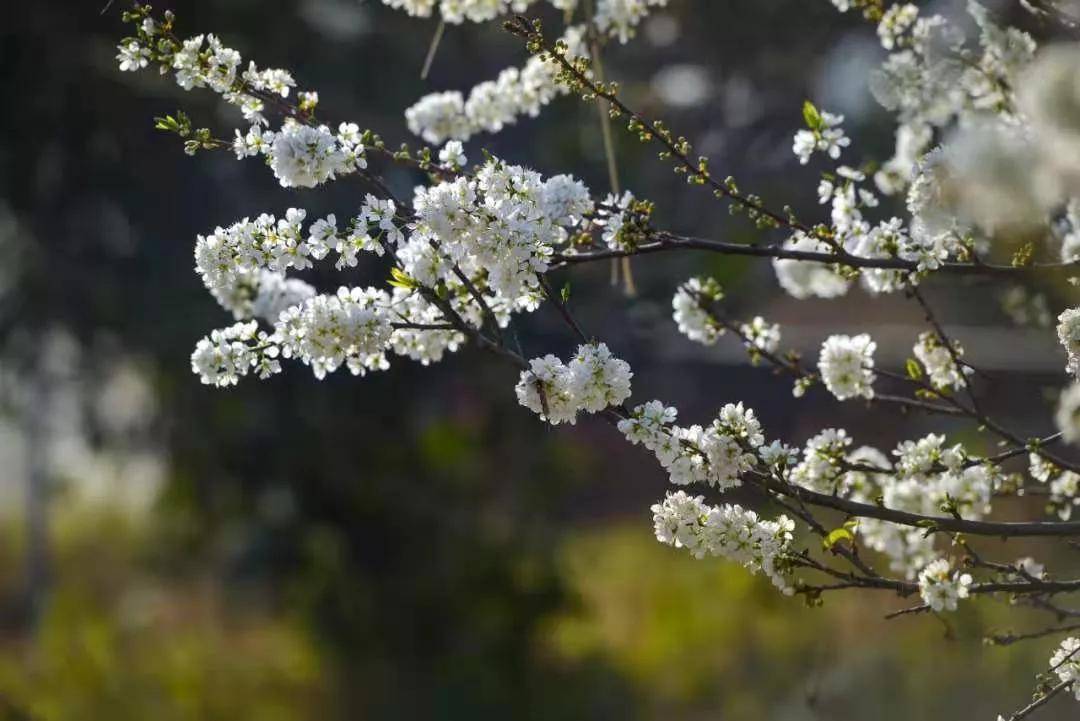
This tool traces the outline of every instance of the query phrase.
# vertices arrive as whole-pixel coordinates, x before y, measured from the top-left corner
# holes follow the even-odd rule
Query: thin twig
[[[428,75],[445,30],[445,19],[440,19],[427,51],[420,75],[421,80],[426,80]]]

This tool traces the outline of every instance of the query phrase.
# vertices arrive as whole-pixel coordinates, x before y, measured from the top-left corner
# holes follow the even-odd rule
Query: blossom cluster
[[[797,229],[783,244],[785,250],[841,255],[846,254],[870,260],[892,259],[906,261],[915,266],[915,272],[902,269],[871,267],[860,269],[858,276],[862,287],[871,294],[891,293],[918,282],[922,274],[938,269],[951,256],[957,255],[963,250],[961,229],[938,220],[930,223],[930,209],[935,208],[933,195],[939,187],[931,181],[933,169],[925,158],[926,170],[915,178],[908,200],[908,208],[914,219],[909,228],[900,218],[892,217],[874,224],[867,219],[864,212],[879,206],[879,198],[866,186],[867,176],[863,171],[844,165],[837,166],[832,173],[824,173],[818,185],[819,203],[830,205],[831,237],[825,237]],[[773,262],[778,281],[784,290],[797,299],[812,297],[833,298],[846,294],[851,285],[851,273],[843,274],[826,264],[789,258],[776,258]],[[811,124],[825,123],[819,117],[838,123],[839,117],[814,110],[806,113]],[[810,130],[801,130],[796,136],[797,140]]]
[[[263,132],[258,142],[253,145],[248,138],[258,130],[253,128],[242,140],[244,155],[250,155],[252,147],[267,157],[268,163],[282,187],[315,187],[336,177],[367,167],[362,147],[350,143],[349,139],[356,131],[356,125],[342,124],[336,136],[327,126],[313,126],[290,120],[286,121],[278,133]],[[240,148],[240,135],[233,147]]]
[[[1058,316],[1057,335],[1068,356],[1066,371],[1074,376],[1080,376],[1080,308],[1072,308],[1064,311]]]
[[[668,4],[668,0],[597,0],[593,23],[599,32],[617,38],[621,43],[625,43],[634,36],[637,27],[646,16],[656,7],[664,7]]]
[[[163,74],[172,70],[177,84],[184,89],[207,88],[220,95],[225,102],[238,108],[251,127],[245,134],[237,130],[232,146],[238,158],[263,156],[283,187],[312,187],[367,167],[357,125],[342,123],[335,134],[328,126],[301,122],[293,117],[287,118],[278,131],[269,130],[266,104],[289,96],[296,83],[289,71],[278,69],[260,69],[251,61],[245,70],[240,53],[223,45],[215,35],[197,35],[180,41],[164,33],[158,22],[148,15],[138,27],[139,37],[126,39],[119,45],[117,58],[121,71],[135,71],[147,67],[151,60],[157,62]],[[302,107],[312,108],[317,102],[317,93],[300,93]],[[194,153],[201,145],[188,141],[185,148]]]
[[[1074,444],[1080,442],[1080,382],[1076,382],[1064,389],[1060,395],[1057,410],[1055,414],[1055,422],[1065,441]]]
[[[938,390],[959,390],[965,385],[965,377],[973,373],[970,367],[957,364],[956,360],[963,357],[963,348],[956,342],[951,342],[952,352],[941,340],[934,331],[922,332],[913,348],[914,357],[921,363],[927,374],[930,384]]]
[[[679,331],[692,341],[706,345],[713,345],[725,331],[702,306],[703,299],[717,300],[723,296],[718,285],[710,279],[692,278],[681,284],[672,298],[673,317]]]
[[[530,361],[528,370],[523,371],[515,390],[520,403],[554,425],[565,423],[575,424],[578,412],[596,413],[613,406],[618,406],[630,396],[632,373],[628,364],[612,355],[605,343],[582,345],[568,364],[551,354]]]
[[[872,177],[878,191],[892,196],[908,189],[907,206],[912,221],[906,225],[899,217],[872,224],[862,214],[879,202],[861,183],[867,179],[862,171],[842,165],[823,177],[819,187],[821,203],[831,203],[831,237],[816,237],[799,230],[784,243],[785,249],[850,255],[870,259],[896,259],[915,264],[916,272],[890,268],[865,268],[858,272],[862,286],[871,293],[889,293],[915,283],[950,259],[961,258],[986,247],[973,226],[992,233],[1003,225],[1030,222],[1033,210],[1038,213],[1063,200],[1059,186],[1064,182],[1015,171],[1040,153],[1031,144],[1023,124],[1030,119],[1038,137],[1047,136],[1042,145],[1064,147],[1062,131],[1048,119],[1080,59],[1080,55],[1040,60],[1041,73],[1034,65],[1035,42],[1022,31],[996,26],[986,9],[973,0],[967,6],[979,33],[970,41],[959,24],[940,15],[922,16],[915,4],[892,4],[879,16],[878,35],[889,56],[872,78],[872,90],[880,103],[899,117],[894,154]],[[780,285],[793,296],[831,298],[846,294],[853,274],[840,275],[827,266],[780,258],[773,262]],[[804,165],[816,151],[836,160],[851,142],[840,127],[844,117],[818,110],[808,102],[803,112],[808,126],[796,133],[792,150]],[[843,12],[857,4],[843,0],[833,3]],[[1047,197],[1028,201],[1035,192]],[[1026,89],[1018,99],[1013,88]]]
[[[196,268],[210,292],[238,319],[261,318],[276,328],[274,338],[284,357],[295,356],[314,368],[319,378],[345,362],[353,372],[385,368],[385,348],[426,363],[439,360],[446,350],[455,350],[464,338],[458,330],[437,327],[447,319],[418,289],[441,285],[450,291],[446,302],[470,324],[481,327],[485,308],[474,301],[473,292],[484,293],[485,304],[504,326],[512,312],[537,307],[540,295],[538,274],[545,271],[554,246],[565,242],[571,229],[593,208],[587,187],[567,175],[543,179],[537,173],[491,159],[471,177],[462,176],[416,190],[410,214],[397,208],[394,202],[367,195],[358,214],[341,229],[334,214],[318,219],[305,230],[306,210],[292,208],[280,219],[266,213],[198,237],[195,250]],[[355,302],[336,296],[319,296],[307,282],[285,276],[286,271],[303,271],[336,252],[338,269],[356,266],[362,251],[382,255],[388,247],[401,262],[405,287],[367,299],[360,310],[404,327],[390,335],[388,330],[359,345],[340,328],[334,328],[340,352],[332,353],[303,341],[310,326],[319,327],[319,313],[355,315]],[[286,311],[290,312],[288,329],[281,327]]]
[[[848,290],[850,282],[827,264],[783,258],[777,258],[772,261],[773,268],[780,286],[791,296],[800,300],[812,297],[833,298],[844,295]],[[832,249],[827,243],[802,231],[797,231],[783,243],[783,250],[806,252],[829,253]]]
[[[369,194],[362,205],[360,213],[340,232],[333,213],[314,222],[305,234],[304,225],[307,215],[304,209],[290,208],[282,219],[265,213],[253,219],[246,218],[227,227],[219,227],[207,235],[198,235],[195,247],[195,266],[207,288],[225,309],[233,313],[238,320],[257,316],[273,323],[281,310],[314,294],[314,290],[301,280],[284,278],[287,270],[307,270],[334,250],[338,255],[337,268],[357,266],[357,252],[368,251],[382,255],[383,249],[378,241],[388,232],[397,232],[393,224],[393,209]]]
[[[448,139],[467,140],[480,132],[497,133],[522,117],[536,117],[544,107],[569,90],[558,81],[559,63],[551,58],[532,56],[522,68],[507,67],[495,79],[481,82],[465,93],[454,90],[435,92],[424,96],[405,111],[405,118],[410,131],[430,143],[439,144]],[[669,0],[597,0],[589,22],[567,26],[556,46],[567,60],[589,57],[588,42],[603,42],[613,38],[624,44],[634,36],[639,25],[655,8],[667,6]],[[504,14],[510,10],[520,12],[536,0],[440,0],[439,9],[445,22],[456,24],[466,20],[482,22]],[[382,0],[386,4],[417,16],[430,16],[435,6],[435,0]],[[577,7],[577,0],[551,0],[552,4],[566,12],[570,18]]]
[[[742,403],[725,405],[710,426],[695,425],[684,427],[673,425],[678,411],[657,400],[636,407],[629,416],[618,423],[618,428],[632,444],[640,444],[654,453],[660,463],[668,472],[672,483],[678,485],[702,483],[721,490],[741,485],[742,476],[759,464],[759,453],[765,452],[762,428],[752,409],[744,408]]]
[[[895,5],[879,20],[878,32],[882,46],[891,52],[872,79],[871,88],[880,103],[897,114],[900,122],[896,132],[895,154],[874,177],[881,192],[890,194],[902,191],[914,178],[914,169],[921,155],[929,149],[934,131],[958,122],[962,124],[987,113],[1000,113],[1012,119],[1016,102],[1011,89],[1016,88],[1018,76],[1034,54],[1035,43],[1027,34],[1012,28],[1003,29],[994,24],[985,8],[973,0],[966,6],[979,31],[974,48],[967,47],[963,29],[939,15],[921,16],[918,8],[911,4]]]
[[[341,288],[334,294],[315,294],[281,311],[273,323],[273,333],[257,331],[257,321],[243,322],[225,329],[213,331],[211,335],[199,341],[192,356],[192,369],[207,384],[222,386],[232,385],[253,371],[264,378],[281,370],[279,358],[295,359],[311,367],[315,377],[320,379],[344,365],[353,375],[363,375],[369,371],[389,368],[385,353],[389,347],[393,330],[389,307],[390,297],[383,291],[372,288]]]
[[[464,141],[481,132],[497,133],[523,116],[534,117],[555,98],[566,93],[568,88],[557,80],[559,67],[555,59],[532,56],[522,68],[510,67],[503,70],[496,79],[479,83],[465,95],[458,91],[443,91],[425,95],[404,112],[408,129],[429,143],[440,144],[450,139]],[[577,25],[567,29],[562,39],[567,60],[583,56],[586,52],[584,41],[584,26]]]
[[[473,177],[462,176],[427,187],[417,187],[413,201],[415,221],[412,225],[411,247],[402,249],[408,274],[431,287],[447,272],[424,246],[438,249],[437,256],[461,265],[465,273],[484,273],[486,285],[507,303],[535,307],[539,283],[537,275],[546,271],[555,246],[567,242],[569,229],[576,227],[594,206],[585,184],[565,174],[545,180],[536,172],[492,159],[481,167]]]
[[[127,39],[120,44],[117,58],[121,72],[145,69],[154,58],[161,63],[162,71],[173,70],[177,84],[186,91],[195,88],[208,88],[221,95],[226,102],[239,108],[245,119],[254,124],[267,125],[263,94],[287,98],[296,83],[289,71],[278,69],[259,69],[252,61],[242,70],[242,57],[236,50],[226,47],[214,34],[193,36],[178,43],[163,34],[160,24],[151,17],[146,17],[138,27],[139,37]],[[163,52],[160,57],[155,58],[155,52]]]
[[[855,336],[837,335],[830,336],[823,344],[819,356],[818,367],[821,378],[827,389],[840,401],[855,397],[874,398],[873,383],[876,377],[873,371],[874,363],[873,355],[876,349],[876,344],[867,333]]]
[[[1080,639],[1073,637],[1068,637],[1062,641],[1050,658],[1050,668],[1062,683],[1071,683],[1071,691],[1076,699],[1080,702]]]
[[[239,379],[255,370],[260,377],[265,378],[280,372],[280,348],[263,332],[259,331],[257,321],[236,323],[226,328],[213,330],[211,334],[198,342],[191,358],[192,371],[199,376],[204,384],[226,387],[237,383]]]
[[[763,572],[784,595],[791,595],[795,590],[783,563],[793,538],[794,522],[783,514],[774,520],[761,519],[754,511],[731,504],[712,506],[706,504],[702,496],[691,496],[680,490],[667,495],[663,501],[652,506],[654,529],[657,540],[666,545],[687,549],[692,556],[699,559],[709,556],[717,556],[739,563],[754,573]]]
[[[402,10],[411,16],[420,17],[430,17],[437,6],[442,19],[449,24],[460,24],[466,21],[480,23],[492,20],[509,12],[522,12],[537,0],[383,0],[384,4],[392,8]]]
[[[790,470],[789,480],[800,486],[822,493],[833,494],[853,495],[856,490],[848,485],[856,477],[845,473],[844,464],[847,459],[847,450],[853,441],[844,429],[829,428],[823,430],[808,440],[802,451],[802,460]]]
[[[442,20],[450,24],[460,24],[467,22],[483,23],[512,12],[522,13],[538,0],[382,0],[384,4],[392,8],[401,10],[414,17],[430,17],[437,7]],[[595,27],[603,34],[618,38],[624,44],[634,35],[636,27],[651,12],[651,8],[667,6],[668,0],[596,0],[594,18]],[[571,15],[577,8],[578,0],[549,0],[551,5]]]
[[[1063,520],[1071,519],[1075,507],[1080,506],[1080,475],[1073,471],[1059,468],[1052,462],[1037,453],[1029,453],[1029,473],[1033,479],[1048,486],[1050,496],[1047,506],[1050,511],[1054,512]]]
[[[788,471],[788,481],[822,494],[835,495],[866,504],[880,504],[887,508],[933,517],[947,515],[953,511],[973,520],[989,514],[992,495],[1002,482],[1001,473],[995,466],[970,457],[961,445],[946,446],[944,435],[931,434],[914,441],[903,441],[893,450],[894,462],[872,446],[861,446],[852,451],[853,440],[845,429],[829,428],[811,437],[804,446],[801,460]],[[859,520],[857,531],[867,546],[889,557],[891,569],[912,578],[936,556],[933,537],[922,530],[872,518]]]
[[[633,251],[637,240],[635,231],[640,230],[639,223],[643,219],[638,211],[637,200],[631,192],[625,191],[620,195],[608,194],[598,208],[597,216],[594,220],[594,224],[602,228],[601,239],[611,250]]]

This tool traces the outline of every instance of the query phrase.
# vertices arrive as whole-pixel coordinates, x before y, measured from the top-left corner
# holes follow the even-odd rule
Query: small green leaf
[[[914,380],[919,380],[923,375],[921,366],[919,364],[914,358],[908,358],[905,363],[905,367],[908,377]]]
[[[562,287],[560,294],[561,300],[564,304],[569,301],[571,290],[571,285],[568,280]]]
[[[1015,252],[1012,258],[1011,264],[1015,267],[1020,267],[1027,266],[1031,264],[1035,248],[1034,243],[1029,240],[1019,247]]]
[[[818,110],[810,100],[805,100],[802,111],[804,120],[808,128],[812,130],[820,130],[822,126],[823,122],[822,118]]]
[[[396,267],[390,267],[391,278],[388,282],[389,285],[406,289],[413,289],[419,286],[417,282],[403,271]]]
[[[854,543],[854,536],[851,530],[845,525],[831,531],[823,538],[822,545],[825,550],[831,550],[839,542],[846,541],[850,544]]]
[[[155,129],[156,129],[168,132],[176,132],[179,128],[177,121],[170,114],[163,117],[155,117]]]

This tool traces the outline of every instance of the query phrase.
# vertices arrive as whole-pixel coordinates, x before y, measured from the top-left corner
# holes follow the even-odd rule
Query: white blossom
[[[277,358],[279,349],[265,333],[258,331],[258,323],[251,321],[212,331],[210,335],[200,340],[191,356],[191,368],[204,384],[225,387],[236,384],[240,378],[255,370],[263,378],[281,371]]]
[[[326,126],[314,127],[295,122],[287,122],[275,136],[270,151],[270,166],[282,187],[316,187],[346,170],[346,157],[338,145],[335,137]]]
[[[385,354],[392,332],[388,310],[389,298],[385,292],[374,288],[354,288],[340,287],[336,294],[316,295],[282,312],[276,321],[274,335],[280,345],[283,357],[296,359],[311,367],[315,377],[321,379],[345,365],[353,375],[364,375],[367,371],[384,370],[389,367]]]
[[[844,295],[850,286],[849,281],[832,270],[827,263],[789,259],[773,259],[772,264],[781,287],[789,294],[797,299],[805,299],[810,297],[833,298]],[[784,243],[783,248],[787,250],[824,253],[830,252],[829,245],[802,232],[798,231]]]
[[[892,50],[897,45],[899,38],[911,28],[918,16],[918,9],[915,5],[909,4],[897,4],[890,7],[883,15],[878,25],[877,30],[882,46],[888,50]]]
[[[619,405],[630,396],[632,372],[626,362],[614,357],[604,343],[581,345],[576,354],[569,364],[571,391],[577,405],[586,412],[595,413],[610,407]]]
[[[1034,480],[1049,486],[1050,496],[1047,510],[1056,512],[1062,520],[1069,520],[1072,516],[1074,507],[1080,506],[1080,475],[1072,471],[1060,469],[1053,463],[1038,453],[1029,453],[1029,473]]]
[[[828,428],[822,431],[808,440],[803,449],[803,458],[791,471],[790,480],[799,485],[821,493],[833,494],[841,491],[840,484],[844,478],[843,464],[852,441],[845,430]]]
[[[242,134],[238,128],[235,132],[235,137],[232,147],[237,159],[241,159],[269,153],[275,137],[274,133],[270,131],[265,131],[261,125],[255,123],[246,134]]]
[[[873,177],[878,190],[887,195],[895,195],[903,191],[913,180],[921,157],[925,154],[933,138],[932,127],[923,123],[902,123],[897,128],[895,134],[895,148],[893,157],[886,161]]]
[[[465,343],[465,335],[457,330],[407,328],[399,327],[394,329],[391,338],[391,345],[394,352],[426,365],[440,361],[446,352],[454,352]],[[393,322],[432,326],[446,323],[442,311],[424,299],[420,293],[401,288],[394,288],[388,311]]]
[[[787,573],[778,567],[778,562],[788,553],[790,544],[793,539],[794,522],[782,515],[771,521],[760,518],[757,513],[737,505],[708,506],[700,496],[690,496],[681,490],[668,494],[662,502],[652,506],[654,530],[657,540],[666,545],[686,549],[693,557],[701,559],[711,555],[722,557],[740,564],[752,572],[765,574],[782,593],[789,596],[795,591]]]
[[[436,5],[438,0],[382,0],[384,4],[392,8],[401,9],[411,16],[420,17],[430,17]]]
[[[647,404],[636,407],[629,417],[618,424],[619,430],[634,444],[641,444],[654,453],[661,465],[668,471],[670,480],[674,485],[687,485],[693,483],[704,483],[722,490],[741,485],[741,477],[757,464],[755,450],[764,444],[764,435],[752,409],[746,409],[741,403],[725,405],[709,427],[694,425],[685,428],[673,425],[676,410],[666,408],[658,400]]]
[[[287,278],[284,274],[263,269],[259,274],[259,280],[257,290],[251,305],[251,315],[271,324],[275,323],[282,312],[289,308],[300,304],[317,294],[315,288],[303,280],[292,278]]]
[[[701,306],[701,296],[710,297],[719,292],[717,288],[711,287],[708,281],[698,278],[691,278],[678,287],[672,299],[673,317],[679,331],[692,341],[712,346],[725,331]]]
[[[141,46],[137,40],[132,39],[118,46],[119,52],[117,56],[120,70],[133,72],[141,69],[147,67],[151,54],[149,49]]]
[[[1080,383],[1075,383],[1063,390],[1060,396],[1055,419],[1057,427],[1065,441],[1069,443],[1077,443],[1080,439]]]
[[[958,390],[962,389],[965,383],[964,378],[972,372],[970,368],[966,366],[958,367],[952,355],[962,358],[964,349],[954,341],[952,354],[933,331],[922,332],[913,348],[913,353],[926,371],[930,382],[935,388],[943,390],[951,389]]]
[[[363,202],[358,218],[362,223],[371,225],[386,238],[387,242],[395,246],[402,244],[404,240],[404,234],[398,224],[396,204],[392,199],[381,199],[369,193],[367,193]]]
[[[440,150],[438,155],[440,163],[445,166],[453,168],[462,168],[466,166],[467,160],[462,143],[458,140],[449,140]]]
[[[473,178],[462,177],[414,190],[413,210],[418,220],[412,225],[413,232],[438,243],[439,254],[455,262],[464,262],[486,273],[486,284],[508,304],[530,304],[538,289],[537,273],[546,271],[555,246],[565,242],[568,229],[576,226],[590,206],[584,186],[568,176],[558,176],[547,181],[532,170],[492,160],[481,167]],[[407,254],[417,258],[415,249]]]
[[[1080,308],[1074,308],[1063,311],[1058,317],[1057,335],[1060,342],[1066,351],[1068,359],[1066,368],[1067,372],[1075,376],[1080,375]]]
[[[919,573],[918,582],[920,595],[923,601],[935,612],[950,611],[956,611],[958,600],[968,598],[970,591],[970,587],[973,580],[970,574],[953,571],[951,564],[947,559],[941,558],[931,562]]]
[[[620,195],[610,194],[603,200],[598,218],[594,222],[603,229],[601,238],[611,250],[629,250],[630,246],[623,235],[622,231],[627,222],[631,207],[635,200],[632,192],[626,191]]]
[[[649,13],[651,7],[666,6],[668,0],[597,0],[594,22],[597,28],[602,32],[618,38],[621,43],[625,44],[635,33],[636,28]]]
[[[220,303],[239,317],[250,317],[250,311],[244,310],[254,295],[252,289],[256,284],[260,271],[267,270],[282,273],[291,268],[301,270],[310,267],[315,254],[303,234],[302,224],[306,216],[305,210],[293,208],[287,211],[286,217],[279,220],[268,214],[262,214],[252,221],[246,218],[226,228],[218,227],[212,234],[198,236],[195,247],[195,265],[206,286]]]
[[[1050,668],[1062,683],[1071,683],[1070,689],[1075,699],[1080,701],[1080,640],[1075,637],[1068,637],[1062,641],[1050,658]]]
[[[760,316],[756,316],[748,323],[743,323],[740,327],[740,331],[744,339],[744,343],[748,349],[754,349],[768,353],[774,353],[779,346],[781,335],[779,324],[769,324]]]
[[[818,367],[822,380],[829,391],[840,401],[855,397],[873,398],[873,384],[875,379],[873,354],[876,349],[876,344],[867,333],[855,336],[837,335],[831,336],[823,343],[818,362]]]
[[[456,91],[444,91],[425,95],[405,111],[406,121],[410,131],[432,144],[441,144],[448,140],[465,141],[479,132],[497,133],[523,116],[535,117],[543,107],[567,92],[567,87],[557,81],[558,66],[555,60],[532,56],[522,68],[505,68],[495,79],[480,82],[466,94]],[[561,39],[566,48],[566,59],[572,59],[584,55],[587,51],[584,41],[585,25],[575,25],[567,28]]]
[[[796,132],[793,143],[793,152],[798,158],[801,164],[806,164],[813,152],[818,151],[826,153],[832,159],[838,159],[843,148],[849,146],[851,141],[839,126],[845,121],[843,116],[827,112],[820,112],[821,127],[807,129],[802,129]]]
[[[612,355],[605,343],[581,345],[568,365],[552,354],[530,361],[529,370],[523,371],[515,390],[520,403],[554,425],[561,423],[575,424],[578,412],[597,413],[609,407],[620,405],[630,394],[632,373],[628,364]]]
[[[1032,578],[1037,579],[1041,579],[1045,578],[1045,566],[1029,556],[1018,559],[1013,565],[1017,568],[1018,572],[1016,576],[1020,579],[1024,580]]]
[[[917,260],[917,255],[911,252],[911,242],[900,219],[894,217],[875,226],[860,236],[855,246],[854,253],[861,257],[875,259],[888,259],[897,258],[909,260]],[[907,282],[912,281],[911,275],[902,270],[878,268],[865,268],[861,270],[860,279],[863,287],[873,293],[891,293],[903,288]]]
[[[440,144],[449,139],[467,139],[471,133],[471,125],[465,114],[464,99],[460,92],[454,91],[428,94],[404,112],[408,127],[411,132],[422,137],[427,143]]]
[[[935,464],[941,461],[945,439],[943,435],[931,433],[917,441],[902,441],[892,453],[897,457],[896,468],[898,476],[902,479],[916,478],[931,471]]]

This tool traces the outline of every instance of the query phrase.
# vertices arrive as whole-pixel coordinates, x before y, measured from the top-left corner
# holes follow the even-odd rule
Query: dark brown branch
[[[788,497],[796,498],[815,506],[829,508],[854,516],[874,518],[911,527],[925,528],[930,532],[936,531],[957,532],[983,536],[1014,537],[1063,537],[1080,536],[1080,522],[1005,522],[977,521],[945,517],[929,516],[852,501],[841,497],[823,494],[789,483],[777,482],[774,478],[757,481],[771,490]]]
[[[551,287],[545,275],[539,273],[537,276],[544,295],[556,308],[564,321],[572,330],[580,343],[585,344],[589,343],[589,337],[585,334],[580,325],[570,312],[566,305]]]
[[[672,234],[658,230],[653,235],[654,240],[627,250],[599,250],[570,254],[566,253],[553,255],[553,267],[566,266],[616,258],[664,252],[698,250],[728,255],[806,261],[833,265],[837,264],[853,268],[888,269],[917,272],[918,263],[898,258],[867,258],[841,250],[826,252],[789,249],[779,245],[752,245]],[[1066,263],[1038,263],[1019,267],[1005,265],[946,262],[935,272],[1006,277],[1024,277],[1049,272],[1080,272],[1080,260]]]
[[[1073,681],[1061,681],[1046,693],[1035,700],[1032,703],[1007,718],[1006,721],[1019,721],[1034,712],[1062,692],[1071,687]]]
[[[1041,638],[1058,633],[1063,633],[1073,631],[1080,629],[1080,623],[1058,626],[1053,626],[1037,631],[1017,634],[1010,632],[996,634],[989,637],[989,640],[996,645],[1004,646],[1013,644],[1021,641]]]

